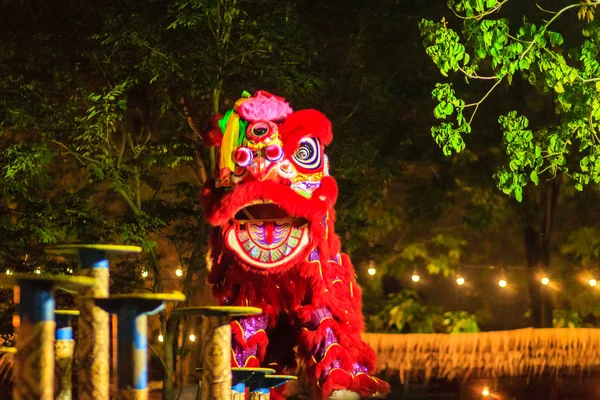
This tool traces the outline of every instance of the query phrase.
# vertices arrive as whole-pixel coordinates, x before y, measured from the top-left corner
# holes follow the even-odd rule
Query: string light
[[[159,334],[157,340],[158,338],[158,342],[163,343],[164,341],[164,336],[161,334]]]
[[[189,339],[191,342],[195,342],[196,340],[196,335],[192,333],[192,334],[189,335]]]
[[[461,276],[460,276],[456,279],[456,283],[460,286],[461,286],[465,283],[465,279]]]
[[[498,284],[501,288],[505,288],[507,285],[507,281],[505,279],[501,279],[498,282]]]
[[[41,274],[41,270],[38,268],[36,268],[34,272],[36,274]]]
[[[183,275],[183,271],[181,267],[178,267],[175,272],[176,274],[176,276],[181,277]]]
[[[490,391],[488,386],[485,386],[482,391],[482,396],[486,397],[490,396]]]
[[[68,268],[67,271],[67,273],[72,274],[73,273],[73,269],[72,268]]]
[[[420,281],[420,277],[416,271],[414,272],[413,273],[412,278],[411,276],[412,281],[416,283]]]
[[[141,274],[142,278],[146,278],[148,275],[148,271],[144,269],[145,270],[142,270]]]
[[[541,283],[544,285],[548,285],[550,281],[549,278],[544,276],[541,280]]]
[[[367,271],[369,275],[374,276],[376,273],[376,269],[373,267],[369,267]]]
[[[8,269],[6,271],[6,275],[12,275],[13,274],[12,270]]]
[[[589,285],[593,287],[596,286],[597,282],[596,279],[592,278],[593,279],[589,279],[588,284],[589,282]]]

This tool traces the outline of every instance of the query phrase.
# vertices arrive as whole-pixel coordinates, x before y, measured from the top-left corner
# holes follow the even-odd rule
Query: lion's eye
[[[305,138],[300,141],[300,144],[293,156],[294,161],[300,166],[306,169],[318,169],[321,165],[321,155],[319,143],[317,139],[311,138]]]

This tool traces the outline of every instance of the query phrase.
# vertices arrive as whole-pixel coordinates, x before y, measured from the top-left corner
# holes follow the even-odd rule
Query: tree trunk
[[[549,185],[541,190],[541,195],[536,205],[543,213],[539,221],[539,230],[529,225],[525,228],[524,235],[527,263],[527,272],[531,311],[531,323],[534,328],[548,328],[553,326],[553,308],[550,287],[542,285],[540,280],[544,274],[550,277],[550,243],[554,217],[561,184],[561,176],[557,176]]]
[[[530,226],[527,226],[524,231],[524,236],[526,253],[528,286],[529,286],[530,307],[531,311],[530,318],[533,328],[542,328],[541,295],[542,297],[539,279],[540,272],[539,269],[539,245],[538,234],[535,229]]]
[[[174,335],[170,332],[166,332],[164,336],[165,344],[164,348],[165,354],[165,360],[166,368],[164,372],[163,385],[163,400],[172,400],[174,391],[173,390],[173,382],[175,354],[174,349],[174,345],[175,341]]]
[[[550,243],[554,217],[558,198],[560,191],[562,176],[558,175],[553,179],[548,188],[544,191],[543,196],[544,212],[541,223],[540,232],[540,266],[543,272],[549,273],[550,269]],[[553,327],[553,308],[550,287],[544,286],[541,291],[542,295],[541,302],[541,315],[542,327]]]

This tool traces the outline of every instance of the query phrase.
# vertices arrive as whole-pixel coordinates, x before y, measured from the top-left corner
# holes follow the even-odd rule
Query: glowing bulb
[[[486,397],[490,395],[490,392],[489,387],[485,386],[482,391],[482,395]]]
[[[368,268],[368,271],[367,271],[369,275],[374,276],[376,273],[376,269],[373,267]]]
[[[465,282],[465,279],[462,277],[458,277],[456,280],[456,282],[457,284],[462,286]]]
[[[41,274],[41,270],[38,268],[36,268],[34,272],[36,274]]]
[[[141,275],[144,279],[145,278],[148,276],[148,272],[147,270],[143,270],[141,273]]]
[[[420,277],[417,273],[413,273],[412,277],[412,281],[416,283],[420,281]]]
[[[164,336],[161,334],[159,334],[158,337],[158,341],[161,343],[165,342],[164,341]]]
[[[13,270],[7,269],[6,271],[6,275],[12,275],[13,272],[11,271]]]
[[[67,271],[67,273],[71,274],[72,272],[73,274],[73,269],[72,268],[68,268]]]
[[[181,277],[183,275],[183,271],[180,267],[178,268],[177,268],[175,272],[178,277]]]
[[[597,282],[595,278],[594,280],[593,278],[588,281],[589,285],[593,287],[596,286]]]
[[[507,286],[507,281],[505,279],[501,279],[498,281],[498,285],[503,288]]]
[[[196,341],[196,337],[195,334],[190,334],[189,336],[189,340],[192,342],[195,342]]]
[[[541,283],[544,285],[548,285],[550,281],[548,277],[544,277],[541,279]]]

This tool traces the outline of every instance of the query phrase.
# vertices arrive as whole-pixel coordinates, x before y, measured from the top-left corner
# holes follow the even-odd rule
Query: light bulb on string
[[[183,275],[183,271],[181,267],[178,267],[175,272],[176,276],[181,277]]]
[[[418,271],[415,269],[412,274],[411,278],[413,282],[418,283],[420,280],[421,279],[419,273],[418,275]]]
[[[12,275],[13,274],[12,270],[8,269],[6,271],[6,275]]]
[[[548,277],[544,276],[541,280],[541,283],[546,286],[550,283],[550,281]]]
[[[501,288],[505,288],[507,286],[507,282],[506,275],[504,267],[502,267],[500,273],[500,279],[498,280],[498,284]]]
[[[588,284],[593,287],[594,287],[598,284],[597,283],[596,279],[592,278],[590,280],[589,278]]]
[[[41,272],[40,268],[36,268],[34,271],[35,274],[41,274]]]
[[[196,340],[196,335],[192,333],[193,334],[188,335],[190,336],[188,337],[191,342],[195,342]]]
[[[377,272],[375,266],[375,261],[372,259],[369,260],[369,261],[367,273],[371,276],[374,276],[376,273]]]
[[[456,279],[456,283],[460,286],[464,285],[465,281],[465,279],[461,276],[460,276]]]
[[[142,278],[144,278],[148,277],[148,271],[144,269],[145,270],[142,270],[141,274]]]
[[[163,343],[164,341],[164,336],[161,334],[159,334],[157,340],[158,338],[158,342]]]
[[[486,397],[490,396],[490,390],[488,386],[485,386],[482,391],[482,396]]]

